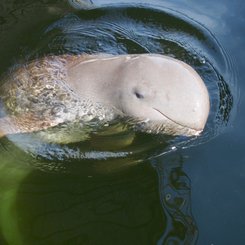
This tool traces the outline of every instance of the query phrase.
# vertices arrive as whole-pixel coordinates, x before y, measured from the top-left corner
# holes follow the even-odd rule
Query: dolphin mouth
[[[188,129],[189,131],[188,136],[189,134],[192,135],[198,136],[202,131],[202,129],[197,129],[183,124],[173,119],[162,112],[158,109],[156,108],[152,108],[159,113],[164,117],[166,118],[173,123],[185,129]]]

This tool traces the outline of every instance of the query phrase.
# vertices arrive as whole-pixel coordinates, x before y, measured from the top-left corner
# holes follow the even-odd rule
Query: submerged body
[[[23,65],[16,66],[4,77],[4,81],[0,89],[0,96],[2,109],[0,121],[0,135],[34,132],[45,130],[60,125],[74,123],[78,124],[79,131],[93,124],[104,125],[118,118],[126,118],[136,130],[140,130],[151,133],[164,133],[172,135],[198,135],[204,128],[209,112],[209,98],[207,90],[201,78],[190,66],[178,60],[161,55],[147,54],[140,55],[122,55],[118,56],[102,55],[77,55],[49,56],[35,60]]]

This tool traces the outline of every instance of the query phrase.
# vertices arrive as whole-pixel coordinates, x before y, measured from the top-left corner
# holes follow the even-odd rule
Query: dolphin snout
[[[172,125],[176,125],[176,134],[182,135],[187,133],[183,133],[181,128],[189,131],[188,135],[196,135],[200,134],[203,130],[206,124],[208,118],[210,107],[210,103],[209,94],[206,86],[204,82],[197,72],[193,68],[187,64],[181,61],[175,59],[171,59],[168,63],[166,62],[164,67],[165,71],[165,77],[161,80],[161,84],[162,90],[159,90],[158,93],[159,102],[156,102],[153,106],[154,110],[161,114],[167,122],[171,122]]]

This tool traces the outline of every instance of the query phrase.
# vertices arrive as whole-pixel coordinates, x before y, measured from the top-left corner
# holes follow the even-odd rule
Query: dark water
[[[243,244],[245,237],[244,233],[245,199],[243,192],[245,185],[245,161],[243,131],[244,116],[241,109],[244,102],[242,97],[244,74],[243,75],[244,13],[244,2],[213,1],[153,1],[138,5],[132,5],[132,1],[123,1],[123,5],[115,4],[110,6],[110,1],[93,1],[99,9],[89,10],[76,10],[63,1],[2,1],[0,8],[1,73],[14,64],[46,54],[107,52],[113,54],[136,53],[161,53],[181,59],[194,67],[204,79],[211,97],[211,111],[207,125],[202,136],[196,139],[177,138],[165,144],[158,138],[152,140],[145,136],[141,136],[138,147],[123,152],[134,152],[133,157],[125,157],[121,151],[113,151],[116,158],[106,155],[109,161],[104,162],[91,152],[86,163],[74,154],[81,148],[68,147],[51,149],[51,155],[44,151],[25,153],[26,148],[19,144],[14,144],[8,139],[1,140],[0,145],[1,172],[0,185],[0,223],[2,244],[13,244]],[[69,170],[69,174],[58,172],[42,172],[28,166],[57,166],[57,162],[61,163]],[[151,158],[136,165],[136,160]],[[59,154],[59,158],[49,157],[55,154]]]

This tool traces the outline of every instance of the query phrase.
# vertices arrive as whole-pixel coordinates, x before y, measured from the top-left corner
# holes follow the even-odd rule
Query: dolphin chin
[[[139,131],[151,134],[162,134],[172,136],[188,136],[186,137],[199,136],[202,132],[204,130],[199,130],[191,128],[190,127],[179,124],[164,116],[164,120],[156,122],[157,121],[152,121],[148,119],[144,120],[137,120],[139,121],[134,120],[132,126],[137,130],[135,131]]]
[[[169,125],[170,124],[174,126],[175,131],[175,135],[179,135],[192,136],[196,136],[201,135],[199,134],[203,131],[203,127],[202,129],[196,128],[191,127],[190,125],[186,125],[180,122],[179,122],[172,118],[167,115],[159,110],[160,109],[152,108],[156,111],[162,115],[164,120],[164,123],[165,125],[167,120]]]

